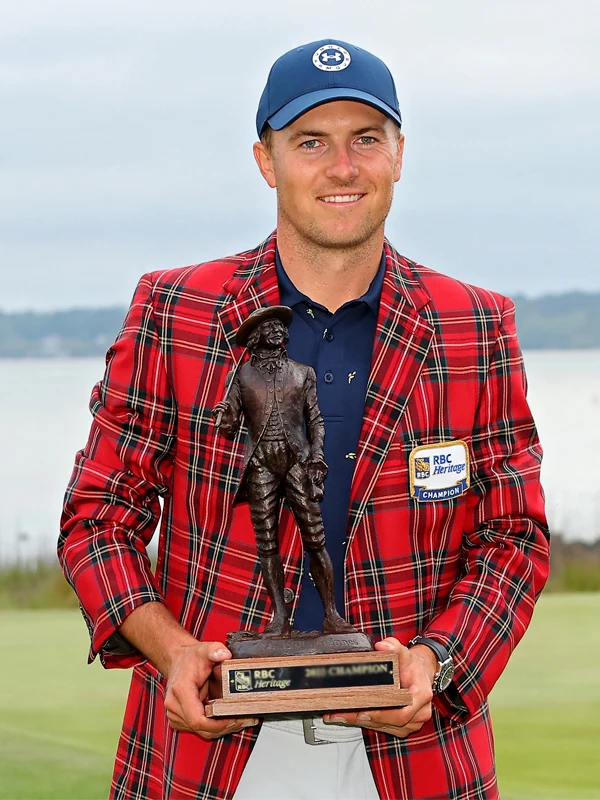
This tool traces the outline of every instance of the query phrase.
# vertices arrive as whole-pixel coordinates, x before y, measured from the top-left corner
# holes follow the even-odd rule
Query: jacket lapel
[[[348,546],[365,510],[399,422],[418,379],[434,335],[434,328],[427,316],[418,312],[429,302],[429,295],[411,270],[409,262],[401,256],[386,242],[386,272],[382,290],[363,420],[351,493]],[[263,306],[279,304],[280,300],[275,263],[276,235],[272,234],[260,247],[251,252],[224,286],[227,296],[217,315],[234,365],[243,355],[244,349],[235,345],[235,332],[250,313]],[[233,456],[241,458],[239,435],[233,443]]]
[[[410,264],[386,242],[386,272],[382,290],[363,420],[351,493],[348,547],[365,510],[399,422],[418,379],[434,335],[434,327],[420,311],[429,301],[429,295],[410,269]]]
[[[235,344],[235,334],[241,323],[254,311],[261,307],[281,304],[276,268],[276,233],[272,233],[257,249],[250,252],[230,279],[222,286],[227,294],[222,308],[216,313],[232,358],[232,368],[243,357],[245,349]],[[296,583],[300,580],[302,565],[300,536],[290,511],[284,507],[281,513],[279,538],[281,551],[284,555],[284,569],[286,573],[293,569]],[[232,463],[237,462],[241,476],[244,462],[243,452],[246,442],[245,424],[236,437],[228,442],[228,457]]]
[[[254,311],[266,305],[275,305],[279,303],[279,293],[275,263],[275,236],[272,235],[256,249],[249,252],[240,258],[240,264],[234,273],[223,285],[224,297],[221,306],[216,313],[223,334],[213,343],[213,362],[230,366],[223,375],[229,374],[244,356],[245,349],[235,344],[235,335],[242,322]],[[229,463],[236,468],[240,477],[243,471],[245,449],[247,437],[246,426],[244,422],[234,438],[226,439],[215,432],[215,446],[226,456]],[[226,379],[225,376],[219,398],[226,395]]]
[[[253,312],[263,306],[279,304],[279,291],[275,263],[276,236],[273,234],[255,250],[251,251],[232,276],[226,282],[223,287],[227,294],[223,306],[217,313],[225,340],[236,362],[243,355],[244,349],[235,345],[235,333],[243,321]]]

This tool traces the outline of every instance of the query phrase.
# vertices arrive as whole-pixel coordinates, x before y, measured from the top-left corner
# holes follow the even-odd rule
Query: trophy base
[[[293,630],[290,635],[271,637],[251,632],[239,632],[227,634],[226,644],[235,659],[284,657],[373,651],[373,640],[371,636],[361,632],[355,632],[328,634],[323,634],[317,631],[306,632]]]
[[[204,709],[207,717],[250,716],[316,712],[407,706],[412,702],[411,694],[400,686],[397,654],[378,651],[291,656],[236,659],[222,662],[211,680],[210,697]]]

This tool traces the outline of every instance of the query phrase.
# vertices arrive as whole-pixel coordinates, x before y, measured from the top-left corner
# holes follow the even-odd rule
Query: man
[[[356,632],[338,613],[335,602],[333,565],[325,547],[324,529],[319,503],[323,496],[323,483],[327,470],[323,455],[324,422],[317,402],[315,373],[312,368],[289,360],[282,346],[288,339],[287,325],[294,314],[288,306],[273,306],[255,311],[241,326],[236,335],[236,343],[251,352],[251,359],[233,376],[225,399],[214,408],[215,423],[227,436],[238,432],[243,412],[248,430],[248,444],[237,499],[247,498],[256,538],[263,580],[273,607],[273,620],[261,635],[277,637],[290,634],[291,628],[284,595],[284,577],[278,541],[278,526],[281,497],[285,495],[301,534],[304,550],[309,554],[311,575],[324,607],[323,634]]]
[[[511,301],[498,295],[445,277],[400,256],[384,238],[384,225],[401,169],[404,140],[394,82],[383,62],[345,42],[322,40],[287,53],[274,64],[259,106],[254,154],[265,181],[278,192],[278,231],[257,249],[211,263],[143,276],[124,325],[107,358],[107,374],[92,394],[93,427],[86,448],[79,454],[67,495],[59,550],[65,573],[78,592],[91,635],[90,661],[98,654],[106,667],[135,667],[111,786],[113,798],[350,797],[477,799],[498,797],[487,697],[528,624],[548,571],[548,540],[539,475],[541,452],[528,405]],[[315,367],[325,427],[325,459],[330,467],[322,506],[326,535],[348,621],[377,638],[376,649],[398,652],[402,683],[415,698],[408,708],[337,713],[309,726],[327,746],[305,745],[298,720],[260,723],[254,719],[210,720],[203,715],[207,680],[215,664],[231,656],[222,643],[229,630],[260,630],[270,622],[268,597],[258,569],[248,504],[233,504],[242,468],[246,431],[226,441],[211,424],[211,412],[223,393],[227,373],[242,355],[234,339],[241,322],[257,308],[283,304],[293,309],[288,350],[292,359]],[[314,627],[316,602],[293,517],[284,508],[279,525],[287,594],[295,626]],[[146,547],[160,513],[159,496],[164,498],[156,574],[151,573]]]

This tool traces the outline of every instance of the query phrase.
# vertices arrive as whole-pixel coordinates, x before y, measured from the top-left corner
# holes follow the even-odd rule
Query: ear
[[[253,147],[253,153],[260,172],[270,188],[276,188],[276,181],[272,156],[269,150],[260,142],[256,142]]]
[[[395,182],[399,181],[401,175],[403,158],[405,137],[403,133],[401,133],[398,140],[398,150],[396,160],[394,175],[394,180]]]

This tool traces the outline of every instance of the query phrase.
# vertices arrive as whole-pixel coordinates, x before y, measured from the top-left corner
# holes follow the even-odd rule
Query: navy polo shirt
[[[321,505],[327,548],[334,566],[336,602],[339,613],[344,614],[344,560],[351,486],[364,411],[366,392],[371,363],[378,311],[385,270],[385,255],[367,292],[360,298],[347,302],[333,314],[298,290],[288,277],[277,252],[276,263],[281,303],[292,308],[293,317],[289,327],[289,341],[286,346],[290,359],[313,367],[317,377],[318,402],[325,422],[324,456],[329,469],[324,486],[325,495]],[[303,578],[293,626],[299,630],[321,630],[324,614],[320,597],[310,577],[308,556],[305,556]]]

